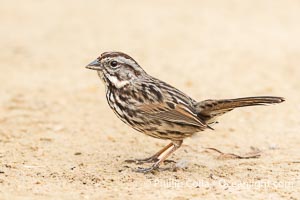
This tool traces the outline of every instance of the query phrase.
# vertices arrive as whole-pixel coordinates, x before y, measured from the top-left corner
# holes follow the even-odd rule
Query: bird
[[[144,159],[135,159],[134,161],[139,164],[144,163],[153,163],[149,168],[137,168],[138,172],[146,173],[158,169],[161,164],[174,152],[182,145],[184,139],[202,131],[209,129],[214,130],[212,127],[217,121],[218,117],[234,109],[243,107],[276,104],[285,101],[284,97],[270,96],[258,96],[228,99],[209,99],[202,101],[197,101],[178,89],[165,82],[150,75],[130,56],[124,53],[115,51],[101,53],[100,56],[86,66],[86,68],[97,71],[98,75],[105,86],[106,98],[109,106],[121,121],[138,131],[158,139],[170,140],[169,144],[153,155]]]

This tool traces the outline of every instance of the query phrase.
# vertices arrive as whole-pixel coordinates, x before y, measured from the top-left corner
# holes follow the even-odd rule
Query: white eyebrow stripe
[[[136,62],[131,59],[128,59],[122,56],[118,56],[113,58],[115,59],[115,60],[121,63],[124,63],[134,67],[135,68],[139,67],[138,66]]]

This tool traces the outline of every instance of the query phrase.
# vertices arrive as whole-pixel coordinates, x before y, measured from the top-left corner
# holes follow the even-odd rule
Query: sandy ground
[[[0,81],[0,199],[172,199],[177,200],[205,198],[210,199],[300,199],[300,137],[299,133],[300,123],[300,36],[300,1],[158,1],[150,3],[139,1],[85,1],[47,0],[9,1],[1,0],[0,13]],[[213,131],[207,131],[185,140],[183,147],[170,158],[177,162],[163,165],[171,169],[151,174],[141,174],[133,172],[137,165],[124,163],[125,159],[148,157],[169,142],[151,138],[135,131],[125,125],[115,116],[106,103],[104,87],[94,72],[87,70],[83,67],[103,51],[118,50],[130,54],[151,74],[179,88],[200,101],[209,98],[227,98],[257,95],[277,95],[286,97],[287,102],[274,106],[239,109],[223,117]],[[260,152],[261,157],[253,159],[233,159],[205,149],[210,147],[216,148],[224,152],[245,155],[254,151]]]

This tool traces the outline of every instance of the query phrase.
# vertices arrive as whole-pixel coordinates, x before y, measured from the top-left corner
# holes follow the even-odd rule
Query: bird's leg
[[[165,151],[172,146],[173,146],[173,143],[172,142],[170,143],[159,151],[153,155],[149,157],[142,159],[124,160],[126,161],[124,162],[133,163],[133,162],[137,164],[149,163],[156,162],[158,161],[158,157]]]
[[[137,172],[146,173],[150,172],[158,168],[161,163],[165,161],[164,160],[180,147],[182,143],[182,140],[178,140],[180,141],[172,141],[171,146],[170,144],[166,147],[168,147],[165,151],[161,152],[161,154],[157,157],[157,161],[149,168],[139,168],[137,171]]]

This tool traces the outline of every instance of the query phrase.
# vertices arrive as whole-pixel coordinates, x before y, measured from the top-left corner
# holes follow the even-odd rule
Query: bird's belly
[[[112,108],[112,109],[119,119],[129,126],[136,130],[152,137],[162,139],[177,140],[181,140],[187,137],[189,137],[195,133],[201,131],[200,127],[185,124],[183,125],[175,123],[168,122],[161,120],[150,120],[143,116],[139,113],[135,113],[135,115],[134,116],[130,116],[126,113],[120,109],[116,108]],[[112,106],[114,105],[109,105]]]
[[[143,113],[136,110],[133,104],[121,102],[119,98],[114,96],[109,90],[106,95],[108,103],[111,108],[117,116],[122,121],[134,129],[147,135],[157,138],[162,139],[177,140],[181,140],[192,135],[197,132],[201,131],[201,127],[195,125],[183,124],[174,122],[170,122],[159,118],[150,118]]]

